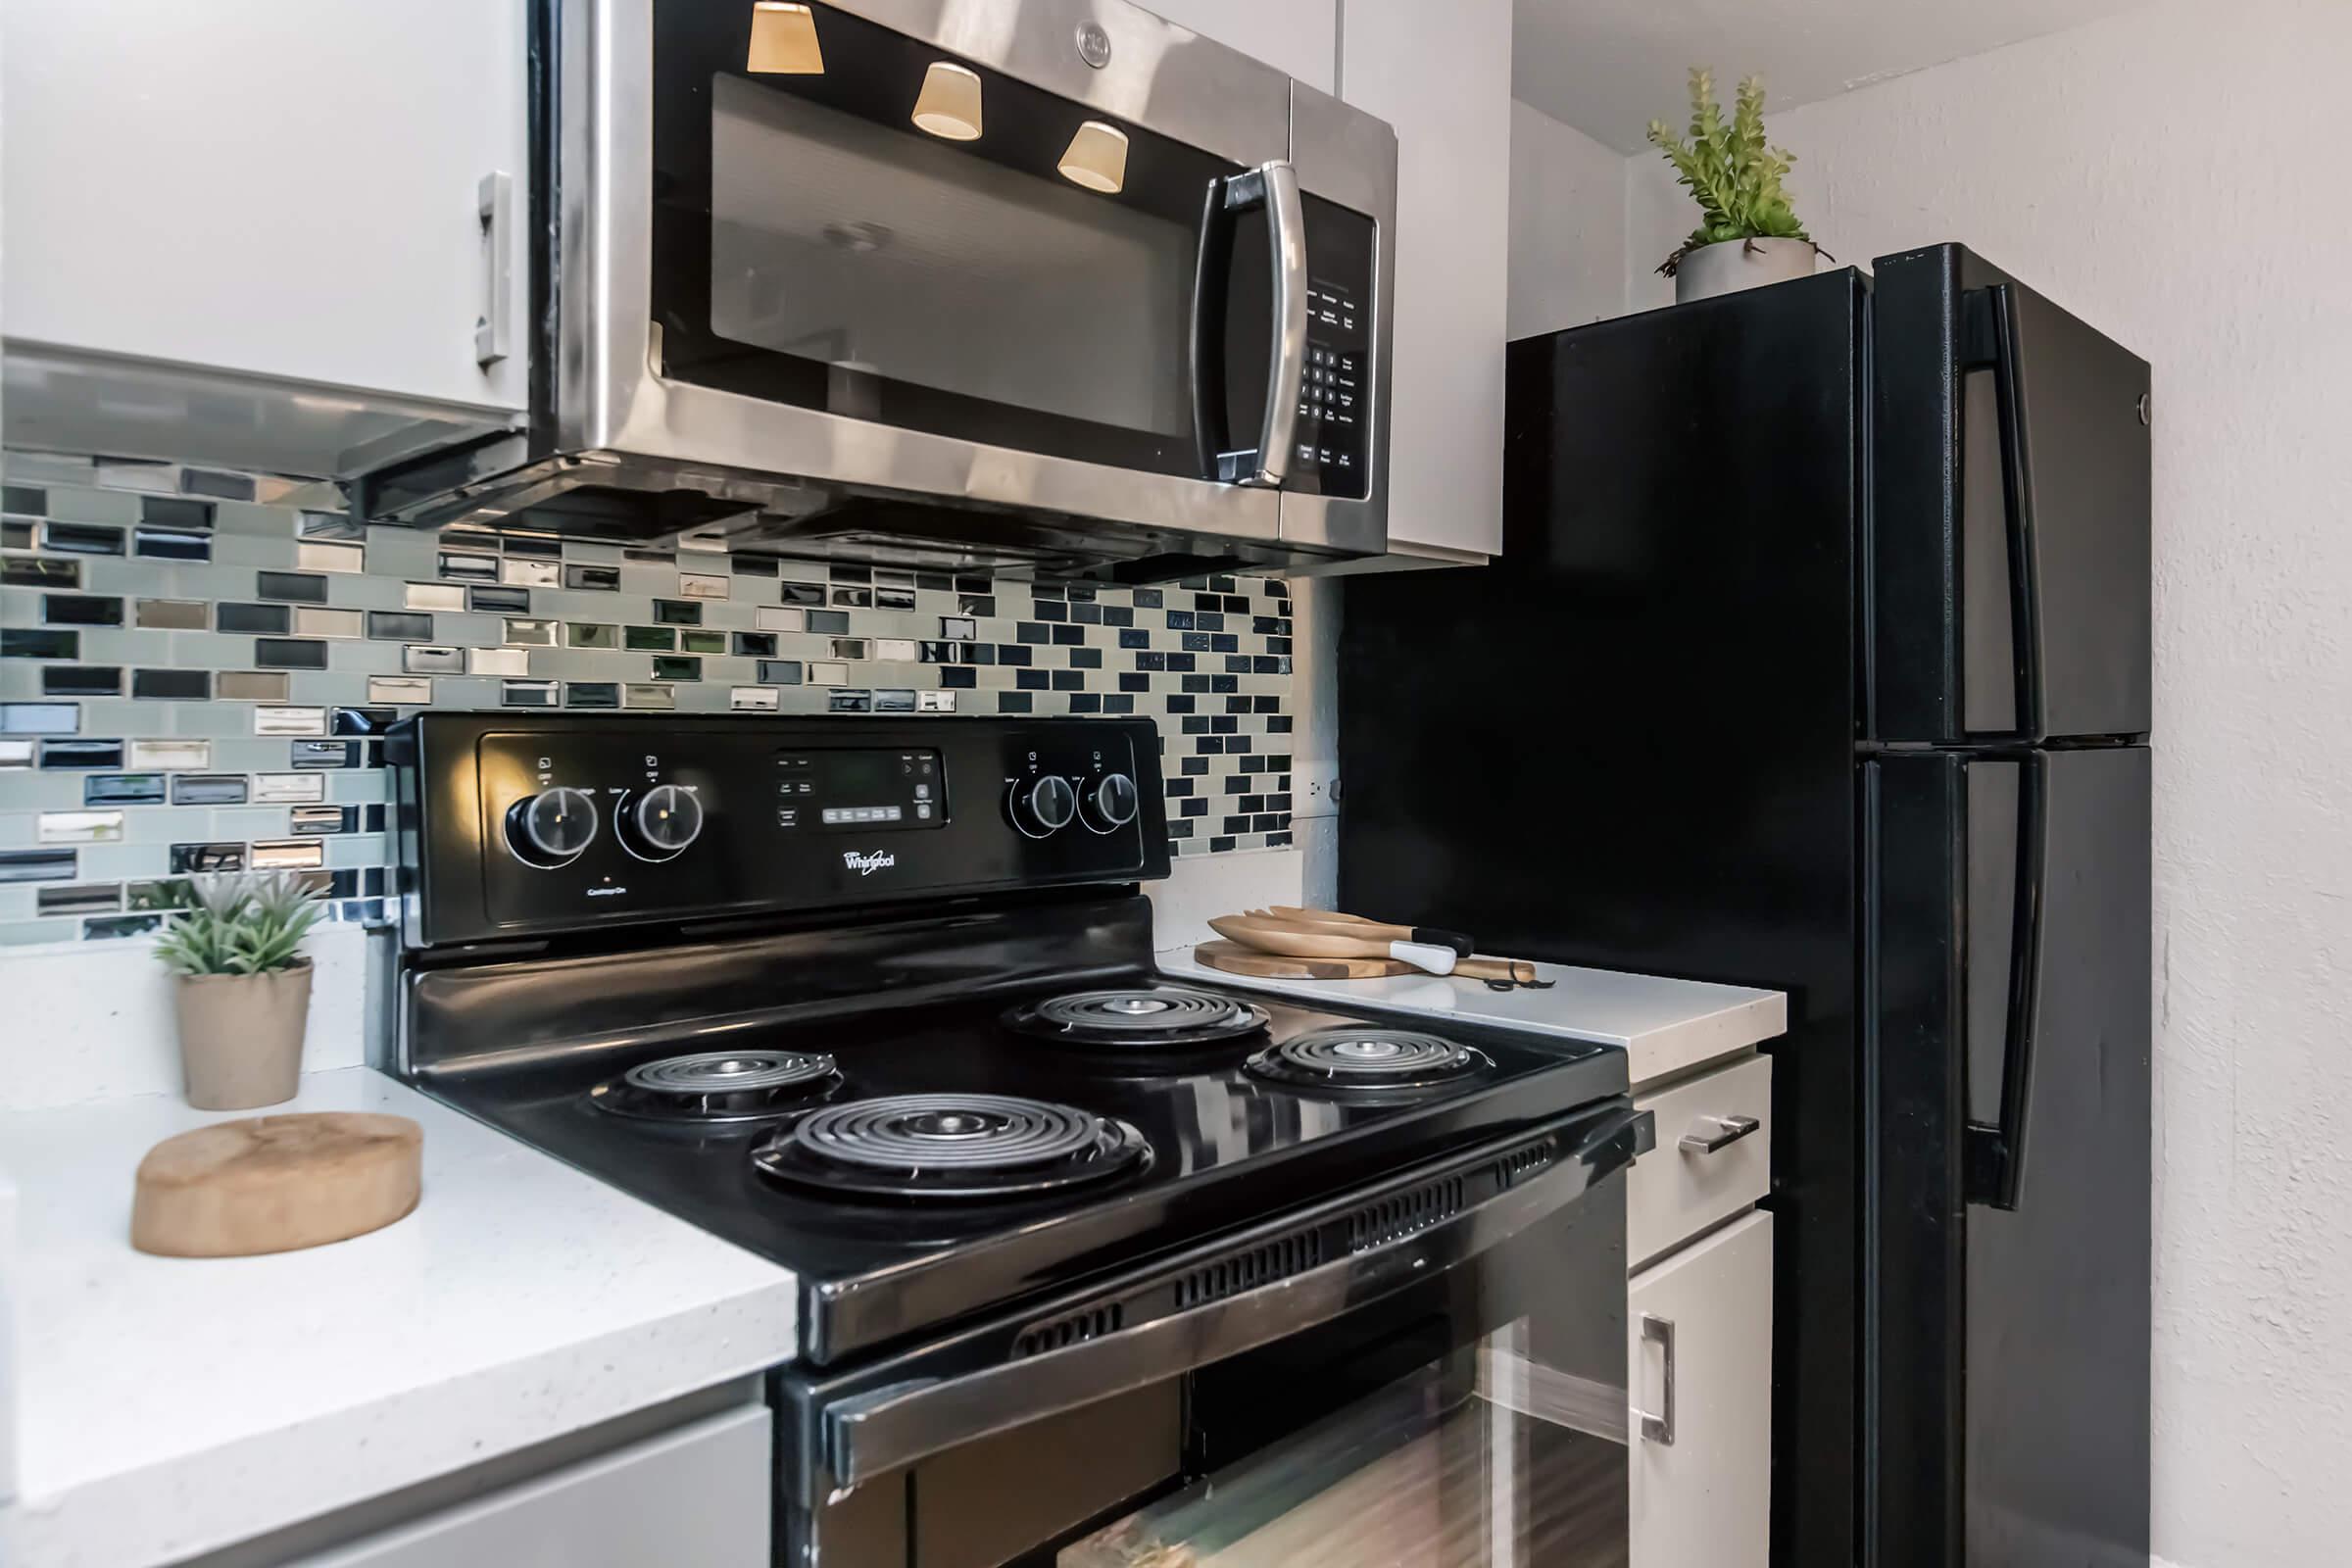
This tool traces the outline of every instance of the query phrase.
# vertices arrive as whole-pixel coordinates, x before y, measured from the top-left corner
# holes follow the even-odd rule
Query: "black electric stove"
[[[1042,1510],[1031,1546],[1131,1494],[1130,1481],[1193,1472],[1343,1402],[1384,1358],[1461,1354],[1510,1314],[1554,1313],[1580,1379],[1623,1386],[1623,1197],[1611,1179],[1653,1140],[1650,1118],[1630,1108],[1621,1054],[1477,1029],[1411,1027],[1166,979],[1153,969],[1152,906],[1136,884],[1167,874],[1156,733],[1149,722],[423,714],[391,731],[404,882],[398,1067],[419,1089],[675,1215],[791,1268],[801,1280],[801,1357],[770,1375],[783,1492],[778,1557],[797,1564],[934,1561],[909,1540],[918,1471],[936,1499],[997,1444],[1114,1423],[1127,1461],[1022,1494]],[[1274,1413],[1251,1390],[1272,1375],[1302,1391]],[[1005,1525],[1002,1508],[959,1512],[955,1531]]]
[[[1600,1048],[1534,1046],[1466,1029],[1438,1035],[1156,977],[1149,902],[1117,884],[1165,873],[1154,731],[1147,721],[687,719],[426,714],[393,732],[409,885],[402,1057],[419,1087],[603,1179],[791,1268],[804,1279],[804,1351],[823,1364],[1567,1111],[1624,1089],[1622,1058]]]

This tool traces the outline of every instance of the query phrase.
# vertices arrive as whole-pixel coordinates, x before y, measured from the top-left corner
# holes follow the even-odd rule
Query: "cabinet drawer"
[[[760,1404],[707,1418],[303,1560],[299,1568],[641,1568],[651,1564],[693,1564],[700,1568],[763,1568],[770,1560],[771,1412]]]
[[[1771,1474],[1773,1215],[1757,1211],[1634,1277],[1629,1286],[1629,1497],[1631,1568],[1765,1568],[1769,1558]]]
[[[1635,1267],[1651,1260],[1706,1227],[1734,1215],[1765,1196],[1769,1189],[1771,1058],[1758,1056],[1657,1094],[1637,1098],[1636,1106],[1656,1112],[1656,1149],[1637,1161],[1628,1183],[1628,1258]],[[1711,1153],[1683,1147],[1686,1135],[1719,1142]],[[1732,1138],[1740,1123],[1734,1118],[1753,1119],[1755,1130]]]

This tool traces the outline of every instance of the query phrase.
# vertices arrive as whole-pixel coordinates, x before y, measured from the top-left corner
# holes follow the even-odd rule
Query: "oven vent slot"
[[[1500,1187],[1508,1189],[1527,1177],[1550,1165],[1556,1157],[1556,1147],[1551,1140],[1545,1139],[1506,1153],[1496,1161],[1495,1169]]]
[[[1439,1179],[1357,1210],[1348,1220],[1349,1250],[1358,1251],[1415,1234],[1445,1221],[1461,1210],[1465,1192],[1465,1180],[1459,1175]]]
[[[1174,1305],[1179,1312],[1314,1268],[1322,1262],[1322,1239],[1318,1232],[1309,1231],[1286,1236],[1200,1266],[1179,1278],[1174,1289]]]
[[[1026,1358],[1111,1334],[1123,1326],[1124,1312],[1123,1303],[1111,1302],[1091,1307],[1024,1330],[1016,1339],[1013,1358]]]

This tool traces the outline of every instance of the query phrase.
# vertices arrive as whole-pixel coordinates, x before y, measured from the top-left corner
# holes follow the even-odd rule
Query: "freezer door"
[[[2150,727],[2150,447],[2148,364],[1966,250],[1949,244],[1878,260],[1873,300],[1873,518],[1865,573],[1870,734],[1879,740],[1951,743],[2145,735]]]
[[[1886,754],[1865,763],[1864,1053],[1866,1130],[1864,1360],[1864,1562],[1882,1568],[2071,1562],[2110,1565],[2147,1561],[2150,1308],[2150,757],[2144,747],[2004,752]]]

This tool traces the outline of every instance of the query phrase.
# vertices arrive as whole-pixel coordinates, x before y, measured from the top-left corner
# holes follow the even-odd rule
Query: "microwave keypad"
[[[1308,353],[1298,391],[1294,468],[1320,472],[1323,493],[1361,493],[1355,479],[1363,460],[1362,430],[1366,420],[1364,333],[1358,305],[1344,294],[1319,286],[1310,290]]]
[[[1373,410],[1374,260],[1378,230],[1369,219],[1310,195],[1305,198],[1308,261],[1307,350],[1297,393],[1296,422],[1286,487],[1326,496],[1359,498],[1368,494]]]

